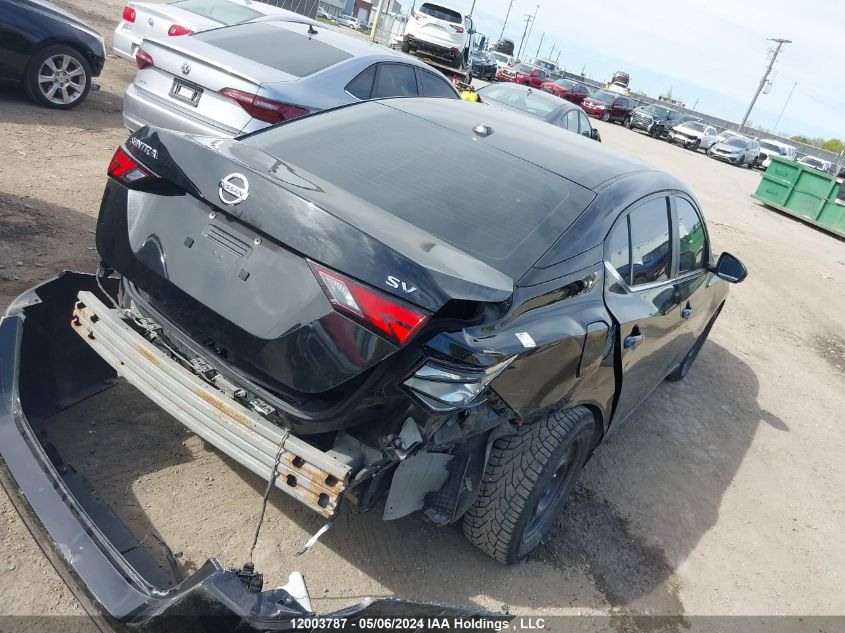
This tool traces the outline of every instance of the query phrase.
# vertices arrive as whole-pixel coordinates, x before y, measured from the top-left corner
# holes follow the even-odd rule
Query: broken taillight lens
[[[190,34],[194,32],[193,30],[183,26],[176,24],[172,24],[168,30],[168,36],[179,36],[186,35]]]
[[[133,188],[143,183],[153,180],[157,178],[154,174],[141,165],[121,147],[118,147],[113,156],[108,167],[107,172],[109,176],[114,178],[129,188]]]
[[[136,11],[132,6],[126,5],[123,10],[122,17],[123,20],[130,23],[134,23],[136,19]]]
[[[475,399],[485,391],[490,383],[504,371],[517,358],[513,355],[486,369],[446,367],[430,361],[423,365],[403,383],[407,387],[431,409],[440,412],[454,410],[471,405]]]
[[[154,61],[150,54],[143,50],[144,49],[139,48],[136,52],[135,58],[138,69],[143,69],[148,66],[154,66]]]
[[[388,296],[371,289],[340,274],[312,262],[308,262],[334,308],[366,325],[400,345],[405,344],[423,325],[429,317],[419,310],[411,308]]]
[[[234,100],[255,119],[274,124],[300,117],[309,113],[308,109],[298,106],[272,100],[239,90],[231,88],[225,88],[218,93]]]

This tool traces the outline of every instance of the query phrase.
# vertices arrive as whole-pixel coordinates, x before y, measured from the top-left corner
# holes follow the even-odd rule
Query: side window
[[[606,256],[607,260],[625,282],[630,285],[631,283],[631,269],[629,235],[628,216],[623,216],[615,225],[607,239],[606,246]]]
[[[369,99],[372,91],[373,81],[375,77],[376,69],[376,65],[374,64],[363,71],[346,86],[346,91],[359,99],[364,100]]]
[[[563,127],[572,132],[579,133],[579,122],[577,114],[578,114],[577,110],[571,110],[565,114],[562,120]]]
[[[419,75],[423,96],[431,97],[456,98],[455,92],[449,83],[445,80],[429,72],[417,69],[418,77]]]
[[[384,63],[379,65],[371,98],[377,98],[401,96],[417,96],[418,93],[414,69],[410,66],[404,64]]]
[[[711,127],[707,127],[709,128],[706,128],[706,134],[711,136],[716,134],[716,132],[715,128]]]
[[[707,252],[706,234],[702,219],[690,202],[684,198],[676,197],[675,202],[677,211],[679,235],[679,274],[683,274],[705,267]]]
[[[576,110],[579,120],[579,129],[580,133],[588,136],[591,134],[592,128],[585,114],[581,110]]]
[[[647,202],[636,208],[629,215],[631,242],[632,268],[631,273],[634,286],[642,284],[664,281],[669,278],[671,262],[668,198],[660,197]]]
[[[538,79],[543,80],[547,79],[546,78],[546,76],[545,71],[541,70],[538,70],[537,73]]]

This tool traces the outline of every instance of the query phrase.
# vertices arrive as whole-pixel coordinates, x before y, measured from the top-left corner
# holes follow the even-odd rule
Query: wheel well
[[[91,67],[92,75],[96,72],[97,66],[96,59],[92,52],[88,48],[83,46],[78,42],[73,40],[65,39],[58,37],[43,40],[35,45],[26,68],[26,73],[28,74],[32,60],[38,52],[50,46],[57,45],[62,45],[73,49],[78,53],[83,56]]]
[[[605,427],[604,423],[603,414],[600,408],[594,404],[582,404],[578,405],[587,409],[593,417],[595,431],[594,440],[590,451],[592,452],[600,442],[602,437],[604,436]]]

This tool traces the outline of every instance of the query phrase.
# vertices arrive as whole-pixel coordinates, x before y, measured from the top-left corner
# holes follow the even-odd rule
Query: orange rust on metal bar
[[[288,453],[287,458],[291,468],[303,473],[311,480],[318,484],[327,491],[338,493],[342,492],[345,487],[345,482],[343,482],[329,473],[305,461],[300,467],[293,463],[297,456],[292,453]],[[330,477],[333,479],[333,484],[328,483]]]
[[[204,389],[200,387],[193,389],[195,394],[216,408],[242,425],[254,430],[254,424],[253,420],[225,402],[225,401]]]

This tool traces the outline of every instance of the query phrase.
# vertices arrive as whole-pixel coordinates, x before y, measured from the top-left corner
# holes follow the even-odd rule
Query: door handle
[[[630,335],[624,339],[623,345],[625,349],[634,349],[643,342],[644,338],[644,334],[634,334]]]
[[[688,306],[681,310],[680,314],[681,318],[685,320],[689,319],[693,312],[693,308],[689,306]]]

